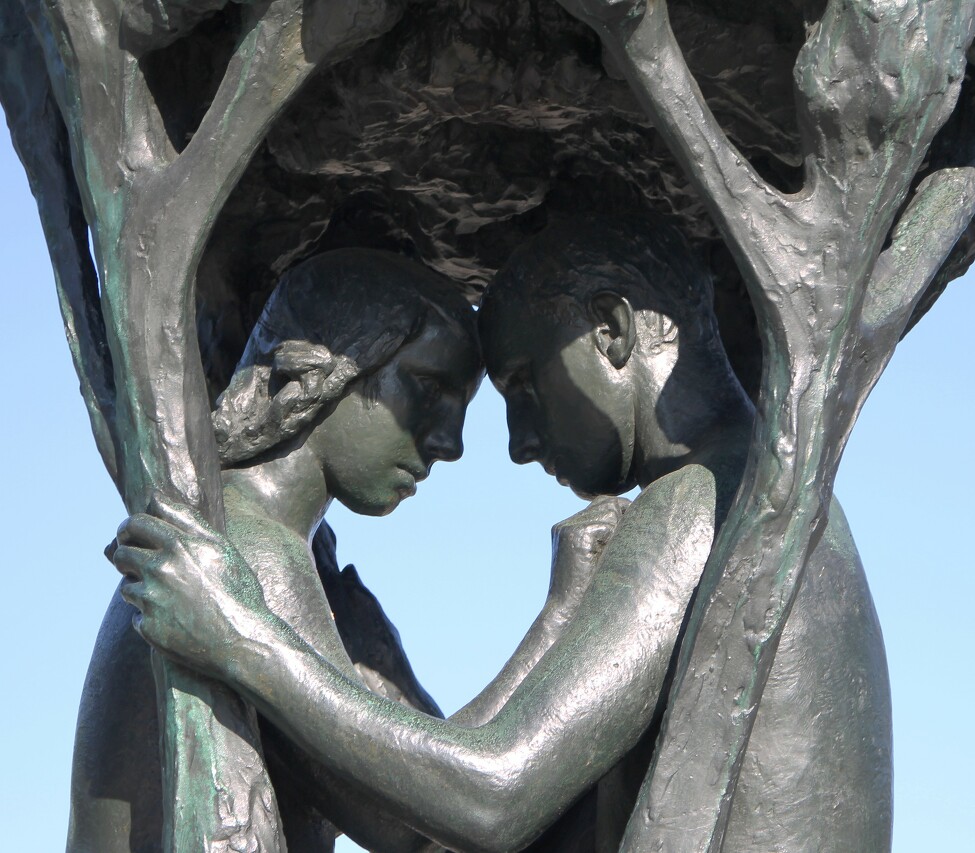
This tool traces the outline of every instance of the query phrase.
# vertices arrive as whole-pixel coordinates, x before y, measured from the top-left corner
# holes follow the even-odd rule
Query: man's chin
[[[598,497],[610,495],[615,496],[623,494],[631,489],[633,485],[618,480],[592,481],[584,482],[579,480],[573,481],[565,477],[557,476],[556,478],[559,483],[568,487],[578,497],[584,500],[590,501]]]

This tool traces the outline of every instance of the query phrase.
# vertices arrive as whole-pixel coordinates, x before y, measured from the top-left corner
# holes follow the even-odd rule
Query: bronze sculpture
[[[964,113],[955,109],[971,34],[971,10],[966,3],[789,3],[751,9],[699,0],[655,3],[583,3],[570,6],[600,33],[604,57],[585,30],[556,15],[559,30],[576,40],[555,86],[545,89],[544,76],[493,74],[486,88],[467,78],[446,98],[431,97],[414,115],[452,115],[428,141],[448,154],[404,184],[407,203],[377,175],[402,176],[411,159],[400,151],[364,163],[342,155],[318,165],[274,131],[241,186],[280,187],[280,171],[321,170],[329,226],[310,238],[322,248],[381,238],[470,284],[573,198],[567,180],[538,181],[550,162],[573,162],[594,205],[639,209],[662,200],[643,169],[618,168],[612,149],[646,131],[610,81],[624,75],[727,242],[746,287],[756,310],[765,359],[757,425],[740,494],[714,550],[691,618],[637,830],[663,846],[718,849],[726,832],[741,763],[782,629],[801,581],[805,557],[823,533],[835,468],[856,414],[899,338],[968,260],[972,193]],[[4,61],[19,73],[6,79],[3,97],[47,227],[77,365],[99,447],[132,510],[142,509],[154,484],[201,507],[219,529],[222,510],[192,319],[194,276],[220,208],[226,212],[208,251],[213,253],[246,207],[227,199],[245,164],[302,82],[346,84],[396,78],[380,51],[405,43],[443,59],[438,27],[414,28],[427,12],[419,3],[396,25],[402,7],[371,6],[365,18],[347,4],[325,16],[319,4],[210,4],[203,10],[164,2],[160,19],[106,2],[11,5],[3,11]],[[240,756],[213,721],[240,707],[236,699],[163,664],[159,669],[171,784],[192,780],[176,731],[201,719],[197,742],[224,742],[209,752],[218,781],[224,759],[249,775],[255,792],[268,789],[252,741]],[[781,85],[781,69],[797,65],[796,121],[756,100],[746,65],[718,49],[716,67],[687,69],[682,58],[701,60],[695,41],[710,26],[717,37],[746,28],[770,38],[769,86]],[[456,183],[444,179],[467,115],[509,116],[513,148],[527,138],[528,166],[506,195],[491,192],[519,160],[467,141],[477,166]],[[234,331],[219,280],[204,256],[200,290],[208,379],[215,381]],[[168,845],[215,831],[207,797],[175,796]],[[550,48],[553,12],[541,3],[511,2],[496,18]],[[396,98],[367,100],[387,116],[362,124],[363,150],[372,153],[410,124]],[[192,106],[174,101],[166,74],[194,68],[193,57],[216,45]],[[592,113],[610,117],[611,133],[577,134],[567,94],[582,79]],[[260,246],[258,268],[281,270],[308,250],[308,230],[292,245]],[[409,64],[442,92],[445,69],[469,76],[470,55],[455,49],[451,61]],[[378,51],[353,54],[331,77],[311,72],[392,26]],[[718,241],[695,201],[679,211],[691,234],[713,247]],[[239,818],[272,845],[274,819],[241,813]],[[729,125],[717,121],[721,98],[741,85]],[[507,101],[494,113],[478,107],[508,80]],[[583,137],[598,167],[564,156]],[[202,691],[222,712],[210,721],[191,697]],[[102,285],[97,288],[85,237],[90,226]],[[484,202],[452,203],[482,181]],[[553,52],[542,50],[528,62],[551,70]],[[567,107],[561,115],[532,107],[547,99]],[[458,13],[492,24],[477,4]],[[501,56],[498,40],[485,37],[488,55]],[[671,184],[675,197],[688,198],[686,185]],[[726,758],[712,776],[715,749]],[[717,87],[703,94],[695,79]]]
[[[306,749],[376,795],[386,808],[451,849],[521,850],[573,807],[540,843],[541,849],[614,849],[620,845],[657,737],[671,656],[718,526],[724,521],[744,464],[753,411],[724,356],[711,307],[707,276],[672,229],[648,223],[587,221],[549,230],[516,254],[484,296],[481,324],[489,375],[507,402],[512,460],[541,462],[550,473],[584,494],[617,493],[637,482],[644,489],[609,535],[594,576],[584,577],[573,608],[531,669],[517,659],[518,675],[500,695],[482,696],[450,721],[453,727],[378,705],[339,677],[322,655],[272,618],[262,602],[234,593],[249,570],[239,560],[217,570],[206,554],[226,547],[217,533],[171,508],[134,518],[122,526],[116,564],[127,574],[121,595],[145,612],[138,629],[153,643],[239,689]],[[799,849],[814,838],[818,849],[886,849],[890,832],[890,715],[882,641],[860,562],[838,506],[830,529],[809,563],[805,584],[783,639],[742,775],[726,842],[728,849]]]

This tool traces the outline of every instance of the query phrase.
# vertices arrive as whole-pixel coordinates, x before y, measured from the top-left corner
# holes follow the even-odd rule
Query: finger
[[[593,537],[596,547],[599,551],[603,550],[615,532],[615,526],[611,525],[597,525],[593,531]]]
[[[136,513],[121,523],[116,535],[116,539],[119,545],[130,545],[143,548],[158,549],[173,545],[178,539],[178,531],[171,525],[160,519],[144,513]]]
[[[141,613],[145,612],[147,605],[146,589],[144,585],[141,581],[137,581],[125,579],[120,586],[119,591],[122,598],[129,604],[137,609]]]
[[[158,552],[121,544],[115,552],[113,562],[117,570],[127,578],[134,578],[141,581],[147,571],[151,571],[153,567],[153,561],[158,557]]]
[[[584,512],[594,518],[615,523],[621,518],[624,511],[629,502],[615,496],[600,496],[593,500]]]
[[[217,534],[201,515],[188,505],[171,498],[158,491],[153,493],[147,511],[153,516],[166,522],[181,531],[189,533],[206,540],[213,540],[217,538]]]
[[[104,555],[109,562],[113,562],[115,552],[119,546],[118,538],[114,538],[103,550]]]

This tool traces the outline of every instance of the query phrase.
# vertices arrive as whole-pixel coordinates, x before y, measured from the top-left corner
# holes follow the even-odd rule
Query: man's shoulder
[[[650,483],[633,501],[624,518],[641,523],[651,520],[657,521],[675,516],[685,516],[689,513],[697,514],[710,512],[712,516],[717,496],[717,486],[714,474],[704,465],[690,463]]]
[[[707,467],[696,464],[689,464],[647,485],[627,510],[608,546],[614,556],[611,561],[617,565],[644,566],[677,556],[677,551],[684,556],[676,562],[682,562],[686,568],[699,572],[707,558],[714,538],[717,489],[714,476]]]

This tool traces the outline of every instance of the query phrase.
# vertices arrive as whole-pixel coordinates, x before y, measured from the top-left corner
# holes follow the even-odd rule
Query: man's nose
[[[526,464],[541,459],[541,442],[538,434],[524,410],[520,407],[509,406],[507,416],[509,432],[509,455],[512,461],[517,464]]]
[[[517,464],[526,464],[540,459],[541,446],[536,436],[532,434],[520,434],[518,435],[511,435],[509,442],[509,455],[512,461]]]

